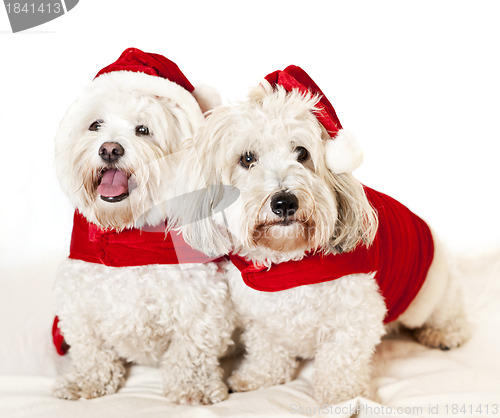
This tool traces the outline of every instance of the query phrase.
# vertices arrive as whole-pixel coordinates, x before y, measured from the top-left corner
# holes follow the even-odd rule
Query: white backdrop
[[[267,74],[290,64],[302,66],[314,79],[333,104],[344,127],[355,133],[365,149],[365,163],[355,174],[366,184],[393,196],[427,220],[453,250],[469,253],[489,253],[483,262],[489,286],[476,267],[470,275],[469,288],[476,306],[486,307],[474,321],[490,320],[463,354],[451,354],[461,365],[463,355],[468,359],[451,380],[448,375],[436,377],[433,372],[442,368],[442,363],[424,362],[433,369],[424,374],[418,360],[414,375],[427,378],[417,389],[437,393],[452,381],[477,380],[475,389],[463,389],[470,394],[498,393],[497,334],[488,332],[499,327],[497,306],[498,274],[488,271],[491,265],[499,272],[500,227],[498,182],[500,178],[500,131],[498,125],[500,110],[500,3],[496,0],[463,1],[427,0],[418,1],[255,0],[251,2],[207,0],[83,0],[66,15],[37,28],[12,35],[5,12],[0,8],[0,375],[54,375],[58,364],[49,336],[53,313],[51,288],[57,262],[67,255],[71,230],[72,210],[59,188],[53,169],[53,138],[65,110],[100,69],[116,60],[125,47],[135,47],[164,55],[176,62],[193,84],[204,83],[217,87],[226,102],[238,101]],[[383,395],[386,401],[412,405],[414,379],[392,387],[393,377],[386,377]],[[44,381],[41,402],[48,405],[50,381]],[[19,380],[9,378],[2,380],[8,394]],[[257,401],[242,395],[232,400],[248,399],[249,407]],[[441,359],[440,353],[428,352],[430,357]],[[15,416],[25,416],[21,406]],[[26,405],[24,398],[17,398],[19,405]],[[39,416],[55,416],[39,410]],[[275,389],[289,391],[292,385]],[[19,391],[27,392],[19,382]]]

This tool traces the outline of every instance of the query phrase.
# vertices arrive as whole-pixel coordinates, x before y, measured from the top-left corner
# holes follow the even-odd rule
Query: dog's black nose
[[[281,217],[286,218],[295,214],[298,209],[299,205],[297,197],[294,194],[285,192],[279,192],[273,196],[270,203],[272,212],[277,215]]]
[[[99,149],[99,155],[105,162],[110,163],[114,162],[124,155],[124,149],[119,143],[115,142],[104,142]]]

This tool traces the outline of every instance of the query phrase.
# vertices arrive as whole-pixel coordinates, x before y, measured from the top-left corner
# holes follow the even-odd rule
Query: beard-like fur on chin
[[[323,213],[316,205],[314,212],[309,208],[300,210],[293,216],[285,220],[269,219],[258,220],[249,223],[245,239],[236,244],[235,251],[245,257],[260,265],[270,266],[271,264],[291,260],[298,260],[311,253],[322,252],[326,254],[332,252],[332,248],[329,244],[329,239],[334,222],[324,223],[333,216],[334,212]]]
[[[274,251],[289,252],[300,250],[306,251],[310,249],[314,242],[315,229],[313,222],[292,221],[283,221],[267,224],[262,224],[256,227],[253,232],[252,239],[255,245],[267,248]]]
[[[258,215],[250,234],[252,246],[266,248],[270,250],[282,252],[309,251],[318,245],[316,241],[316,223],[314,216],[315,203],[313,197],[305,190],[296,189],[295,191],[301,202],[301,208],[293,216],[283,219],[274,217],[270,220],[265,210],[263,213],[263,208],[268,206],[272,194],[267,195],[259,210]]]
[[[136,222],[132,208],[127,199],[117,203],[107,203],[103,202],[102,205],[114,205],[113,209],[101,210],[96,208],[93,214],[95,219],[90,219],[98,225],[105,229],[113,229],[119,232],[127,228],[131,228],[135,226]],[[96,206],[102,204],[96,201]]]

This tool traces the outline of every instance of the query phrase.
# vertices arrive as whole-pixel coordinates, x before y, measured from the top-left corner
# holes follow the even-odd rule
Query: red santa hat
[[[318,86],[304,70],[298,66],[290,65],[282,71],[279,70],[269,74],[264,78],[274,87],[280,85],[287,91],[298,90],[300,93],[318,95],[320,99],[316,106],[315,114],[317,119],[324,127],[331,139],[325,143],[326,160],[327,166],[332,172],[337,174],[350,172],[359,167],[363,159],[363,152],[357,140],[349,133],[344,130],[339,120],[333,107],[329,101]]]
[[[149,94],[167,97],[175,102],[195,120],[199,118],[200,109],[204,112],[219,104],[220,100],[218,93],[213,89],[206,87],[194,87],[174,62],[159,54],[144,52],[136,48],[127,48],[117,60],[99,71],[90,86],[90,90],[96,89],[105,84],[108,88],[116,86],[117,95],[122,91],[133,91],[143,94]]]
[[[158,54],[152,53],[146,53],[136,48],[127,48],[115,62],[100,70],[96,76],[96,78],[103,74],[110,73],[117,71],[127,71],[143,73],[153,76],[158,76],[171,81],[181,86],[192,94],[194,88],[189,81],[174,62]]]

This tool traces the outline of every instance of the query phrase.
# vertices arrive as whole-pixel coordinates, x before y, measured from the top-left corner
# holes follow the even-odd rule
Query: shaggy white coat
[[[233,320],[226,280],[216,264],[152,265],[118,268],[68,259],[60,267],[55,284],[56,312],[60,319],[60,327],[70,348],[71,370],[57,381],[53,394],[64,399],[92,398],[116,392],[126,379],[125,363],[130,362],[161,367],[163,375],[166,400],[179,403],[206,404],[221,401],[229,396],[218,361],[231,343]],[[133,227],[139,228],[161,224],[168,215],[166,202],[178,193],[176,166],[180,157],[176,153],[182,141],[190,137],[203,122],[200,106],[190,94],[179,86],[160,78],[138,73],[114,72],[95,79],[70,108],[64,118],[56,138],[56,167],[61,186],[75,207],[90,221],[104,228],[123,229]],[[100,199],[97,188],[104,164],[97,153],[104,142],[117,142],[123,146],[125,155],[112,165],[129,175],[129,196],[121,202],[110,203]],[[136,135],[136,126],[147,125],[151,134],[143,136]],[[92,132],[88,127],[96,120],[102,121],[100,129]]]
[[[327,166],[325,147],[332,140],[313,115],[318,98],[273,88],[264,80],[259,87],[252,91],[247,101],[233,107],[216,108],[193,142],[192,158],[202,166],[197,176],[211,185],[230,184],[239,188],[240,198],[223,213],[184,227],[183,234],[194,247],[210,254],[233,250],[257,264],[268,265],[302,258],[307,251],[318,250],[328,253],[352,250],[357,245],[370,245],[377,230],[377,216],[369,204],[359,182],[349,173],[333,173]],[[349,275],[334,281],[270,293],[253,290],[243,283],[240,272],[230,264],[227,269],[230,290],[246,351],[242,365],[230,376],[229,385],[236,391],[252,390],[290,381],[294,376],[298,358],[315,358],[314,392],[318,401],[324,403],[338,403],[357,396],[376,398],[376,390],[371,383],[370,372],[373,352],[386,330],[383,324],[386,308],[373,274]],[[419,341],[432,347],[453,348],[464,342],[468,333],[459,289],[450,272],[448,257],[436,238],[435,256],[424,285],[415,299],[394,325],[399,323],[414,329]],[[299,200],[299,210],[286,223],[270,209],[271,196],[280,191],[292,192]],[[241,158],[253,154],[254,160],[248,168],[241,164]],[[308,159],[297,161],[302,152],[300,146],[308,150]],[[221,198],[215,194],[208,203],[215,207]]]

